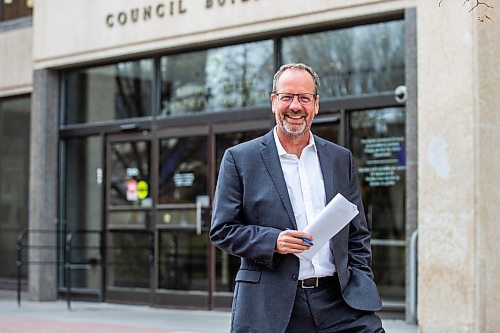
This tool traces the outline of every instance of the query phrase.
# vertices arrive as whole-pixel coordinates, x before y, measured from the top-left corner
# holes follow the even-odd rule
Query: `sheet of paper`
[[[359,212],[356,206],[339,193],[325,206],[325,207],[317,216],[313,222],[308,224],[304,231],[312,235],[314,245],[305,251],[295,255],[305,260],[311,260],[316,255],[326,242],[327,242],[348,224]]]

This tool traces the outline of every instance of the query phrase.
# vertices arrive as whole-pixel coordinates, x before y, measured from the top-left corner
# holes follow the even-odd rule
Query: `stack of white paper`
[[[306,260],[311,260],[316,255],[326,242],[327,242],[348,224],[359,212],[356,206],[339,193],[325,206],[312,223],[309,223],[307,227],[303,231],[312,235],[314,245],[304,252],[296,254],[299,258]]]

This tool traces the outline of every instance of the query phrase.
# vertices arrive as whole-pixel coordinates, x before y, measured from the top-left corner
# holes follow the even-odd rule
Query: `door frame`
[[[111,206],[111,158],[112,154],[111,149],[112,144],[121,143],[145,141],[150,143],[149,154],[149,172],[150,184],[153,184],[153,175],[151,171],[153,147],[153,136],[150,131],[144,130],[140,132],[135,131],[118,133],[109,133],[104,135],[103,146],[105,159],[104,160],[104,177],[105,181],[103,211],[103,229],[102,243],[104,248],[102,262],[103,262],[102,277],[102,292],[104,301],[124,303],[150,304],[152,289],[151,280],[153,269],[150,264],[149,271],[149,288],[130,288],[109,286],[108,282],[109,274],[111,267],[108,263],[108,250],[109,245],[108,238],[112,233],[148,233],[151,228],[150,223],[143,226],[126,225],[122,226],[109,224],[109,216],[111,212],[122,211],[145,211],[149,216],[149,221],[152,220],[153,205],[145,208],[141,207]],[[154,191],[154,187],[150,186],[151,190]],[[155,194],[153,192],[151,197]]]
[[[208,268],[207,277],[207,290],[188,290],[160,289],[158,285],[159,283],[160,265],[159,261],[160,257],[160,239],[161,233],[172,231],[185,231],[189,232],[190,229],[172,227],[164,228],[157,224],[159,210],[172,208],[171,204],[163,205],[158,203],[159,195],[158,191],[159,181],[160,151],[160,141],[169,138],[183,138],[197,136],[205,136],[207,139],[206,163],[207,167],[206,174],[206,193],[209,197],[209,202],[211,207],[212,198],[211,187],[210,187],[212,175],[211,130],[211,125],[188,125],[180,127],[167,127],[159,128],[154,132],[153,147],[153,163],[152,172],[154,175],[154,193],[152,227],[155,237],[155,253],[152,295],[152,305],[161,306],[208,308],[211,299],[210,288],[210,243],[208,240],[206,249],[207,253],[206,259]]]

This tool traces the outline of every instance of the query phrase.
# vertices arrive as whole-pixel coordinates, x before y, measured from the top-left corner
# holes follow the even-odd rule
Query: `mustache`
[[[290,112],[285,112],[284,111],[283,116],[300,116],[307,117],[307,114],[303,112],[298,112],[288,111]]]

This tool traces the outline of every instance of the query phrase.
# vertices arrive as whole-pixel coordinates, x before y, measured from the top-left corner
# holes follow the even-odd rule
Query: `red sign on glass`
[[[138,200],[137,185],[137,181],[134,179],[130,179],[127,183],[126,196],[128,201],[136,201]]]

